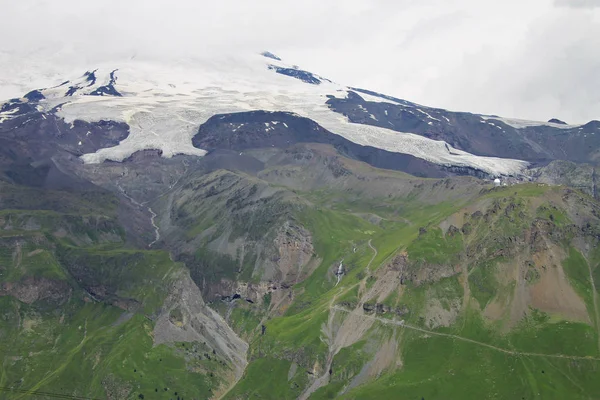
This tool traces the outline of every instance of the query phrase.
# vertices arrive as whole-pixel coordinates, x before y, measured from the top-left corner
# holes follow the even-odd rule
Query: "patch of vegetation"
[[[537,283],[541,277],[540,273],[536,267],[531,263],[529,263],[526,270],[525,277],[526,282],[531,285]]]
[[[438,228],[429,228],[424,232],[415,240],[411,244],[408,248],[407,251],[411,260],[422,261],[432,264],[451,264],[463,248],[463,238],[461,234],[449,235],[444,236],[442,230]]]
[[[509,355],[484,347],[443,337],[429,337],[416,333],[411,333],[403,355],[403,368],[350,391],[339,398],[344,399],[368,399],[397,398],[400,392],[405,399],[469,399],[493,397],[503,399],[541,398],[548,399],[561,399],[565,398],[586,399],[592,394],[600,394],[600,384],[594,377],[600,366],[600,362],[583,360],[575,362],[568,360]]]
[[[474,269],[470,272],[468,280],[471,294],[478,302],[481,309],[484,309],[488,303],[492,300],[497,293],[498,283],[495,275],[496,273],[496,267],[495,263],[489,262],[485,262],[474,267]]]
[[[374,285],[377,280],[376,276],[370,275],[366,278],[366,288],[369,289]]]
[[[218,282],[223,279],[227,279],[234,280],[237,276],[239,269],[239,265],[238,261],[228,255],[222,254],[203,248],[199,248],[192,257],[184,255],[181,256],[181,259],[190,270],[191,277],[200,286],[205,282]]]
[[[68,246],[60,246],[57,250],[60,261],[83,288],[93,295],[109,302],[122,300],[137,303],[142,307],[143,312],[149,315],[156,313],[162,305],[172,281],[181,267],[171,261],[168,253],[163,251],[117,250],[111,250],[83,248]]]
[[[571,284],[577,293],[584,299],[589,315],[595,316],[595,309],[592,285],[589,269],[587,261],[579,251],[570,246],[568,256],[562,263],[565,272]]]
[[[29,306],[4,296],[0,301],[3,317],[0,321],[0,329],[3,339],[0,345],[0,350],[5,360],[11,360],[4,367],[0,376],[0,384],[20,389],[44,391],[67,395],[103,398],[110,394],[125,399],[138,399],[141,393],[146,398],[172,398],[175,392],[182,398],[208,398],[213,389],[221,383],[216,376],[228,368],[216,360],[210,361],[193,350],[194,345],[198,350],[202,344],[181,344],[153,346],[152,323],[140,315],[132,315],[129,319],[123,318],[123,311],[111,306],[73,301],[63,306],[61,310],[44,308],[36,305]],[[18,320],[23,321],[22,325],[17,324]]]
[[[341,349],[334,358],[332,368],[333,373],[330,378],[332,382],[341,381],[348,381],[355,376],[360,373],[363,367],[368,361],[372,354],[364,350],[366,342],[364,340],[356,343],[351,346]]]
[[[233,329],[239,334],[243,337],[249,337],[254,330],[259,326],[260,320],[257,316],[255,312],[245,305],[240,305],[233,308],[230,317],[230,324]]]
[[[327,321],[329,312],[328,308],[318,308],[304,311],[293,315],[275,318],[265,323],[266,327],[265,334],[255,338],[250,347],[250,353],[252,357],[262,357],[267,356],[284,359],[293,360],[306,369],[310,369],[317,361],[321,364],[325,363],[328,346],[321,340],[322,328]]]
[[[519,324],[509,335],[510,344],[520,351],[529,352],[534,352],[544,354],[564,354],[580,356],[598,356],[598,335],[594,328],[586,324],[566,321],[551,322],[551,317],[547,314],[534,309],[530,315],[521,320]]]
[[[563,226],[569,223],[570,221],[568,217],[564,211],[557,208],[557,207],[549,205],[539,206],[536,212],[536,217],[539,218],[551,221],[558,226]]]
[[[231,392],[230,391],[224,399],[252,398],[271,399],[275,400],[296,399],[301,393],[308,380],[304,369],[298,367],[298,372],[288,380],[288,375],[293,362],[267,357],[255,360],[249,364],[243,377]]]

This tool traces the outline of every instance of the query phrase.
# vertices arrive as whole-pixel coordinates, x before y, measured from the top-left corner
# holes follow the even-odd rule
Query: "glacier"
[[[408,154],[438,164],[448,166],[468,167],[483,171],[493,176],[504,175],[520,175],[529,163],[520,160],[478,156],[454,148],[444,141],[434,140],[416,134],[399,132],[384,128],[350,122],[344,115],[332,111],[326,103],[328,96],[345,97],[352,89],[313,74],[320,80],[320,84],[308,84],[296,78],[276,73],[272,66],[289,69],[297,68],[281,61],[258,54],[244,56],[214,57],[203,59],[189,59],[170,63],[133,60],[94,67],[95,83],[88,80],[86,75],[68,83],[41,90],[45,98],[39,101],[39,107],[46,112],[54,111],[68,123],[78,120],[93,122],[108,120],[127,123],[130,128],[130,135],[114,147],[106,148],[82,156],[84,163],[100,163],[106,160],[121,161],[140,150],[159,149],[165,158],[179,154],[202,156],[207,152],[192,146],[192,138],[202,124],[215,115],[258,110],[288,112],[311,119],[329,131],[360,145],[371,146],[393,152]],[[115,70],[118,81],[114,84],[121,96],[103,95],[90,95],[99,88],[110,84]],[[396,103],[392,100],[360,93],[367,102]],[[64,94],[71,88],[76,88],[69,97]],[[418,112],[426,114],[423,106],[419,106]]]

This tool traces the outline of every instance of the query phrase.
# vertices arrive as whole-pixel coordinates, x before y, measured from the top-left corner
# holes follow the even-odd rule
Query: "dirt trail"
[[[370,271],[370,267],[372,263],[377,256],[378,254],[377,250],[372,244],[372,239],[369,239],[368,244],[369,247],[373,250],[374,254],[373,256],[367,265],[366,269],[368,274]]]
[[[346,325],[350,326],[355,325],[355,322],[347,318],[337,332],[333,332],[333,323],[337,309],[334,305],[337,295],[332,298],[329,307],[330,311],[326,329],[326,334],[329,350],[327,359],[323,375],[319,377],[299,396],[298,400],[306,400],[317,390],[321,387],[329,383],[330,376],[329,372],[333,363],[333,359],[338,352],[349,344],[354,343],[356,338],[361,336],[370,328],[370,324],[367,326],[356,326],[347,333]],[[372,244],[370,239],[367,245],[373,250],[374,254],[366,267],[367,275],[370,271],[370,267],[378,253],[376,248]]]
[[[455,335],[432,331],[407,324],[403,321],[391,320],[370,315],[362,314],[362,317],[376,320],[382,323],[390,325],[394,325],[428,334],[430,335],[437,336],[446,337],[489,348],[506,354],[541,357],[565,359],[578,360],[589,360],[600,361],[600,358],[588,356],[573,356],[558,354],[545,354],[529,352],[520,352],[502,348],[467,338]],[[338,311],[349,313],[356,313],[356,311],[351,311],[338,306],[333,306],[332,308]]]

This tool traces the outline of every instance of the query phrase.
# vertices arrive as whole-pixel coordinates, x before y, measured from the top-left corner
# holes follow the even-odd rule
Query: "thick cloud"
[[[569,1],[566,8],[561,0],[507,0],[500,2],[425,0],[305,0],[301,2],[284,0],[170,0],[106,0],[95,2],[76,0],[0,0],[3,17],[0,26],[0,97],[19,94],[26,88],[35,87],[58,71],[68,74],[82,68],[92,68],[96,62],[127,58],[170,59],[216,53],[272,51],[285,59],[344,84],[365,87],[429,105],[469,111],[535,119],[562,118],[572,123],[600,118],[600,79],[599,68],[600,9],[592,7],[597,1]],[[28,75],[32,63],[43,64],[48,76]]]

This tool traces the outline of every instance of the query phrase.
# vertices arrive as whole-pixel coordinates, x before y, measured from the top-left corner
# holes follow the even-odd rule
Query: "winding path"
[[[366,269],[368,274],[370,271],[370,267],[375,258],[377,257],[378,253],[377,249],[372,245],[372,239],[369,239],[368,244],[369,247],[373,250],[374,254],[373,256],[367,265]]]
[[[318,377],[299,397],[298,400],[306,400],[317,390],[321,387],[327,384],[330,377],[329,371],[330,371],[335,355],[332,351],[331,347],[332,343],[328,344],[330,351],[327,358],[325,371],[322,376]],[[368,242],[368,246],[373,250],[374,254],[369,262],[366,267],[367,273],[371,272],[370,271],[370,267],[372,263],[378,254],[377,250],[372,244],[370,239]],[[335,295],[332,299],[329,306],[330,311],[339,309],[333,304],[338,295]],[[332,324],[333,313],[330,312],[329,320],[328,324]],[[333,343],[333,336],[329,340]]]
[[[558,354],[547,354],[528,352],[522,352],[510,350],[474,340],[456,335],[432,331],[407,324],[402,321],[391,320],[366,314],[361,314],[362,317],[376,320],[384,324],[400,326],[400,327],[417,331],[431,335],[445,337],[454,339],[489,348],[496,351],[511,355],[516,355],[540,357],[577,360],[587,360],[600,361],[600,358],[588,356],[573,356]],[[348,310],[339,306],[333,306],[332,309],[343,312],[350,313],[356,313],[356,310]]]

